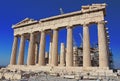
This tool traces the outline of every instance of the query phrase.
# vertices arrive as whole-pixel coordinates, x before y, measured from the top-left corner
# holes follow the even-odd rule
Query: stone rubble
[[[110,76],[112,77],[103,76],[99,77],[101,76],[92,76],[88,73],[84,73],[84,75],[81,73],[80,73],[76,75],[74,73],[68,74],[61,74],[63,75],[56,73],[51,73],[40,71],[29,71],[15,70],[16,69],[11,70],[3,68],[3,69],[0,70],[0,81],[82,81],[83,78],[83,81],[91,81],[89,80],[93,81],[96,81],[98,78],[102,81],[120,81],[120,77],[118,76]],[[119,72],[118,70],[118,72],[117,75]]]

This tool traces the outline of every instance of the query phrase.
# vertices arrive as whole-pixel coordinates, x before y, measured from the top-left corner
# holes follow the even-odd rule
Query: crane
[[[73,46],[76,47],[77,45],[75,40],[73,36]]]
[[[61,8],[59,9],[61,14],[64,14],[63,9]]]
[[[83,38],[80,32],[79,35],[82,41],[80,47],[83,47]]]

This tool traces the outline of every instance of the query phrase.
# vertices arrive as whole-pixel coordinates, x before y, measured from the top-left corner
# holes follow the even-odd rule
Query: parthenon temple
[[[79,68],[86,69],[96,69],[100,68],[102,69],[109,70],[109,49],[108,45],[106,29],[107,29],[105,25],[106,25],[107,21],[105,21],[106,9],[106,4],[91,4],[93,5],[82,6],[82,10],[64,14],[63,14],[42,19],[39,20],[39,21],[27,18],[26,18],[20,22],[12,26],[12,27],[14,30],[14,38],[11,56],[10,63],[9,67],[17,67],[21,68],[25,66],[25,68],[29,67],[38,67],[36,68],[32,68],[30,69],[35,69],[39,68],[40,71],[41,67],[44,71],[46,67],[48,72],[48,68],[57,68],[56,71],[58,70],[65,69],[71,71],[80,71]],[[74,66],[74,59],[73,35],[73,28],[76,26],[82,26],[83,32],[83,49],[82,47],[83,53],[83,65],[81,66]],[[98,35],[98,60],[99,58],[98,66],[94,67],[92,66],[91,59],[91,53],[90,40],[89,29],[91,28],[88,26],[92,24],[96,24],[97,25]],[[67,30],[66,45],[63,43],[61,43],[60,56],[58,53],[58,32],[63,28],[64,28]],[[25,56],[24,58],[25,50],[25,45],[27,39],[29,42],[27,58],[27,64],[24,63]],[[46,45],[46,35],[50,35],[49,52],[45,52]],[[18,39],[20,39],[20,47],[18,47]],[[19,50],[17,53],[17,49],[19,48]],[[18,52],[18,57],[17,55]]]

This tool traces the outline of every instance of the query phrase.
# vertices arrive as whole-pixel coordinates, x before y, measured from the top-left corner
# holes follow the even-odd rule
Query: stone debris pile
[[[66,79],[62,77],[57,76],[59,75],[55,76],[48,74],[50,73],[44,72],[36,72],[28,71],[14,70],[12,71],[7,69],[4,69],[0,70],[0,81],[78,81],[74,79]]]
[[[119,75],[118,77],[113,76],[115,77],[110,76],[112,77],[103,76],[99,77],[101,76],[96,77],[98,76],[91,76],[90,74],[86,73],[84,76],[79,73],[78,75],[73,74],[75,73],[69,74],[65,74],[61,75],[57,73],[52,73],[40,71],[24,71],[15,69],[11,70],[4,68],[3,67],[0,71],[0,81],[92,81],[90,80],[95,81],[98,79],[104,81],[120,81]]]
[[[3,80],[4,79],[9,80],[13,80],[26,79],[31,78],[29,77],[34,76],[39,73],[30,72],[29,70],[29,72],[20,70],[13,70],[5,69],[1,69],[0,72],[0,79]]]

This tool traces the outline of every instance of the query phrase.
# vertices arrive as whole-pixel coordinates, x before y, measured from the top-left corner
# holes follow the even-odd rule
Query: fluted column
[[[105,33],[105,29],[104,24],[105,26],[105,21],[102,21],[98,22],[98,38],[99,52],[99,67],[109,67],[108,62],[108,57],[107,54],[108,56],[107,52],[107,48],[106,39],[105,35],[106,37]]]
[[[52,50],[52,66],[57,66],[58,64],[58,31],[59,30],[55,29],[53,31],[53,37]]]
[[[23,65],[24,63],[24,54],[25,42],[25,38],[24,34],[22,35],[21,35],[20,48],[18,59],[18,65]]]
[[[48,65],[49,61],[49,56],[48,52],[45,52],[45,64]]]
[[[16,36],[14,36],[14,40],[12,50],[11,56],[10,65],[16,65],[16,57],[17,53],[18,41],[18,37]]]
[[[60,54],[60,64],[61,66],[65,66],[65,48],[64,43],[61,43],[61,47]]]
[[[51,65],[52,57],[52,42],[50,42],[49,51],[49,65]]]
[[[67,27],[67,47],[66,60],[66,66],[73,66],[73,45],[72,32],[72,28],[71,27]]]
[[[45,35],[45,31],[42,31],[41,34],[40,44],[39,55],[39,64],[40,66],[44,66],[45,64],[45,41],[46,43]]]
[[[90,67],[91,66],[91,62],[90,51],[90,43],[89,32],[89,28],[87,24],[84,24],[83,27],[83,67]]]
[[[60,64],[60,54],[58,54],[58,64]]]
[[[47,58],[48,60],[49,56],[48,52],[45,52],[45,58]]]
[[[49,52],[49,65],[53,64],[52,63],[52,47],[53,37],[53,33],[51,31],[50,35],[50,39]]]
[[[108,60],[108,64],[110,68],[110,54],[109,43],[110,43],[109,34],[108,28],[106,27],[107,21],[105,21],[105,32],[106,36],[105,34],[106,39],[106,43],[107,47],[106,45],[107,49],[107,52],[108,56],[107,54],[108,58],[107,56]]]
[[[39,44],[37,43],[35,43],[35,63],[38,63],[38,58],[39,54],[38,56],[39,50]]]
[[[35,63],[35,48],[34,50],[35,42],[35,38],[33,33],[31,33],[30,36],[30,41],[29,45],[28,52],[27,65],[34,65]]]

